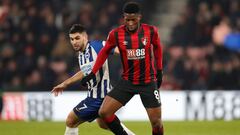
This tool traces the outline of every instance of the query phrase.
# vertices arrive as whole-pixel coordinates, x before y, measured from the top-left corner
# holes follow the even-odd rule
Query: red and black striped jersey
[[[157,31],[157,27],[146,24],[141,24],[137,31],[133,33],[127,31],[125,25],[123,25],[117,28],[112,30],[109,34],[105,47],[101,50],[99,54],[96,62],[92,71],[95,74],[102,65],[106,59],[112,48],[116,46],[119,48],[123,69],[122,77],[124,80],[128,80],[134,84],[147,84],[156,79],[156,70],[162,70],[162,50],[160,42],[160,38]],[[154,59],[152,58],[154,55]]]

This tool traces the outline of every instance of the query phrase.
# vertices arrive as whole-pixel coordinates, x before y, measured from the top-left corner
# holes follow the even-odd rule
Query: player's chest
[[[79,57],[79,64],[80,66],[85,65],[87,65],[95,60],[97,56],[96,52],[91,49],[88,49],[88,48],[84,51],[86,52],[80,53],[78,59]]]
[[[83,73],[87,73],[91,72],[93,66],[95,62],[95,60],[97,56],[95,53],[96,52],[91,51],[87,51],[85,52],[80,54],[79,57],[79,64],[81,71],[85,72]]]
[[[150,36],[142,34],[134,34],[132,35],[119,35],[118,42],[119,43],[118,45],[119,49],[123,56],[124,55],[129,60],[136,60],[145,59],[145,55],[149,52],[145,50],[149,50],[151,46]]]
[[[92,62],[88,62],[83,64],[78,63],[80,64],[80,70],[83,71],[84,74],[89,74],[91,72],[94,65],[94,64],[93,60]]]
[[[147,49],[149,48],[151,44],[150,41],[151,43],[150,37],[149,35],[141,34],[135,33],[137,34],[128,34],[124,33],[126,34],[119,34],[117,41],[118,39],[118,45],[119,49],[123,51],[127,49]]]

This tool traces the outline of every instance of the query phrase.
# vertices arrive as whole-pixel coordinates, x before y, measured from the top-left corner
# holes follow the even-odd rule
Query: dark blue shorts
[[[87,97],[87,98],[81,101],[77,106],[73,108],[73,110],[79,119],[84,120],[90,122],[94,120],[99,117],[98,112],[99,109],[103,101],[103,99],[96,99]]]

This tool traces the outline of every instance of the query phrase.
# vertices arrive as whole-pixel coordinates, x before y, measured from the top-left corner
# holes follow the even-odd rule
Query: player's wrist
[[[67,88],[69,84],[68,82],[63,82],[62,85],[64,88]]]
[[[93,71],[88,74],[84,75],[84,77],[86,77],[91,78],[95,76],[95,73]]]
[[[92,76],[95,76],[95,73],[93,71],[88,75]]]
[[[81,85],[85,87],[87,86],[87,85],[90,81],[92,79],[96,76],[95,75],[93,72],[90,72],[90,73],[84,76],[81,81]]]
[[[161,69],[158,69],[157,72],[157,77],[158,79],[162,78],[163,72]]]
[[[157,77],[156,75],[157,81],[157,86],[159,89],[162,83],[162,77],[163,73],[162,70],[157,70]]]

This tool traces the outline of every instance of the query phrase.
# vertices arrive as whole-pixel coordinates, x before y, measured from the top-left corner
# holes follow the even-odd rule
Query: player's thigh
[[[108,127],[104,121],[102,120],[104,119],[98,118],[96,120],[100,128],[107,129],[108,129]]]
[[[109,96],[106,96],[104,99],[104,100],[99,110],[99,113],[100,117],[107,117],[112,115],[119,109],[123,106],[122,103],[121,103],[117,100]]]
[[[132,86],[127,83],[123,80],[120,80],[118,84],[110,91],[104,99],[104,100],[99,111],[100,116],[103,117],[108,117],[112,115],[129,101],[134,95],[135,94],[131,89]]]
[[[108,93],[103,102],[103,105],[102,105],[111,107],[111,105],[115,104],[120,106],[124,106],[136,93],[134,93],[132,89],[134,89],[133,86],[128,83],[124,80],[120,80],[118,84]]]
[[[82,119],[78,118],[74,111],[71,111],[68,115],[66,121],[66,125],[69,127],[73,127],[71,128],[76,127],[80,124],[85,122],[85,120],[80,120]]]
[[[74,113],[75,113],[79,120],[91,122],[97,118],[99,117],[98,112],[103,100],[104,99],[99,99],[89,98],[89,97],[81,101],[78,105],[73,108]]]
[[[146,86],[139,87],[139,94],[142,102],[145,108],[151,108],[160,107],[161,105],[160,95],[159,90],[155,87],[155,83],[152,83]]]

